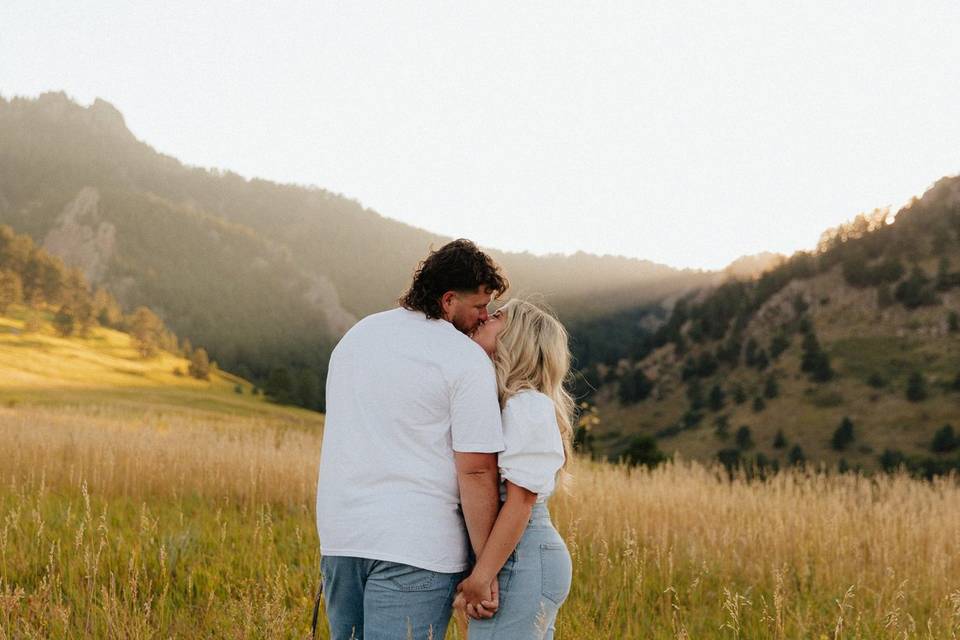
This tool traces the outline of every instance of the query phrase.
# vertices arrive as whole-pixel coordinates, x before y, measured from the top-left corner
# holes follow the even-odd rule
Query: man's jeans
[[[466,576],[466,572],[442,573],[393,562],[342,556],[324,556],[321,560],[323,592],[332,640],[443,640],[451,613],[451,607],[457,584]]]

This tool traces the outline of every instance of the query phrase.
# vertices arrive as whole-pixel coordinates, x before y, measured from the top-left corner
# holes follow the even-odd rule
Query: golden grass
[[[62,409],[19,407],[0,412],[0,638],[125,637],[306,638],[319,563],[313,508],[320,438],[315,422],[184,412],[86,407]],[[954,479],[925,483],[901,476],[872,478],[787,472],[760,484],[725,476],[696,463],[680,461],[650,472],[577,460],[573,493],[555,497],[550,506],[574,558],[574,586],[558,620],[557,638],[955,638],[960,634],[960,487]]]

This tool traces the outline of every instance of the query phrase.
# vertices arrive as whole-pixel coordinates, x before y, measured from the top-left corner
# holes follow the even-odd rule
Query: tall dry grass
[[[0,638],[123,637],[306,638],[319,562],[312,508],[321,436],[308,426],[190,412],[135,412],[89,407],[82,409],[3,409],[0,419]],[[857,477],[791,471],[753,484],[694,463],[678,462],[651,471],[578,461],[572,469],[576,479],[571,492],[551,500],[555,520],[574,557],[574,586],[558,620],[558,638],[957,638],[960,633],[960,485],[950,478],[926,484],[903,476]]]

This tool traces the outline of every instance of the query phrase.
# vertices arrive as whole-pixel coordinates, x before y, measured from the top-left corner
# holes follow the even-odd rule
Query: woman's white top
[[[545,501],[554,490],[556,474],[563,464],[565,456],[554,403],[548,396],[538,391],[524,390],[510,397],[503,408],[502,415],[504,450],[497,455],[501,481],[507,480],[538,495],[537,503]],[[505,490],[501,483],[501,491]]]

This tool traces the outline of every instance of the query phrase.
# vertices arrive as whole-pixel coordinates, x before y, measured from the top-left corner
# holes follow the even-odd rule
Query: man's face
[[[444,318],[450,322],[461,332],[469,335],[488,319],[487,308],[493,298],[493,292],[485,287],[481,287],[475,292],[447,292],[440,301],[444,312]]]

